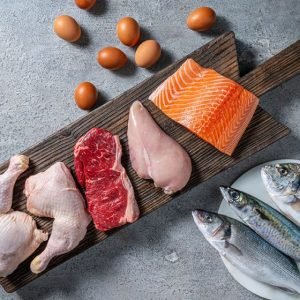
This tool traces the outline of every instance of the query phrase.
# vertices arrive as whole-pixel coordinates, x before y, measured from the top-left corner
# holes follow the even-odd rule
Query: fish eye
[[[208,214],[205,218],[205,220],[207,223],[211,223],[212,221],[211,215],[210,217]]]
[[[236,191],[232,190],[230,191],[229,192],[230,196],[234,199],[232,200],[238,200],[239,198],[239,193]]]
[[[280,174],[280,175],[285,176],[288,174],[288,170],[284,167],[280,167],[279,166],[278,171]]]

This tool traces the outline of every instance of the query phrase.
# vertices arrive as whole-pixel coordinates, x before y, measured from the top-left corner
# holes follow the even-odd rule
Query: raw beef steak
[[[129,223],[136,221],[139,215],[139,209],[134,196],[133,188],[124,168],[121,164],[121,160],[122,150],[118,136],[114,136],[109,132],[100,128],[94,128],[79,139],[75,146],[74,153],[74,158],[75,170],[78,181],[85,190],[88,208],[97,229],[104,231]]]

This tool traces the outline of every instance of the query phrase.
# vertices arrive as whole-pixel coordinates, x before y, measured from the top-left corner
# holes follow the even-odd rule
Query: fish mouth
[[[200,210],[193,210],[192,213],[193,218],[196,224],[200,223],[199,222],[200,220],[201,224],[204,220],[204,212]]]
[[[262,181],[264,184],[266,188],[274,190],[279,190],[279,192],[282,188],[283,187],[278,184],[277,185],[276,179],[275,181],[272,175],[273,175],[272,169],[273,171],[274,166],[270,165],[268,165],[261,168],[261,175]]]
[[[227,202],[231,203],[233,202],[229,194],[229,191],[230,187],[222,186],[219,187],[219,188],[221,192],[222,195]]]
[[[193,219],[197,227],[200,231],[203,235],[204,234],[203,227],[204,222],[202,221],[204,221],[204,217],[202,212],[197,210],[193,210],[192,213]]]
[[[205,219],[206,215],[207,217],[207,212],[199,209],[200,210],[193,210],[192,213],[193,218],[195,223],[200,231],[204,234],[203,229],[204,229]]]
[[[203,210],[196,210],[192,211],[192,214],[194,221],[201,232],[202,232],[201,227],[205,222],[205,217],[207,214],[207,212]],[[212,232],[210,235],[211,237],[215,237],[224,227],[224,223],[222,221],[222,224],[213,231]]]
[[[271,175],[270,173],[272,169],[272,166],[267,166],[269,165],[262,167],[261,170],[261,174],[263,178],[263,175],[266,179],[270,179],[270,175]]]
[[[262,180],[265,185],[269,183],[271,180],[272,182],[271,176],[269,172],[270,172],[270,168],[268,166],[264,166],[263,168],[262,166],[261,172],[261,176]]]

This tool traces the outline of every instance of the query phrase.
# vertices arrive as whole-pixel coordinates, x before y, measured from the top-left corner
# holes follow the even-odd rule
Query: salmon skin
[[[201,138],[215,147],[222,152],[231,156],[252,118],[260,99],[237,83],[223,76],[211,69],[205,68],[196,63],[193,59],[187,59],[177,71],[163,82],[148,98],[169,117],[182,125]]]

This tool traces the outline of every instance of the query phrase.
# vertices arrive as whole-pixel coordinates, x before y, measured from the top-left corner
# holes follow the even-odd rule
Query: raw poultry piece
[[[91,218],[87,212],[85,206],[85,202],[81,194],[77,188],[69,169],[61,162],[57,162],[45,171],[30,177],[26,180],[25,187],[25,194],[27,197],[27,209],[36,216],[54,218],[51,235],[45,250],[34,259],[31,264],[31,269],[33,273],[39,273],[45,270],[51,259],[54,257],[68,252],[75,248],[84,237],[87,231],[87,227],[91,220]]]
[[[287,292],[295,294],[300,294],[300,273],[295,263],[290,259],[267,242],[248,227],[242,223],[226,216],[208,212],[201,210],[196,210],[192,212],[194,220],[198,228],[202,233],[207,241],[218,251],[221,256],[242,272],[246,274],[254,279],[269,285],[273,287],[277,287]]]
[[[165,113],[170,118],[184,126],[199,137],[212,145],[225,154],[231,155],[235,149],[251,119],[255,111],[259,101],[257,97],[237,83],[223,76],[211,69],[203,68],[192,59],[187,59],[183,64],[173,75],[168,78],[150,95],[149,99]]]
[[[93,128],[77,141],[74,151],[74,160],[76,175],[79,183],[85,190],[86,197],[88,204],[88,209],[92,216],[95,227],[103,232],[113,228],[121,226],[127,223],[131,223],[137,220],[139,216],[139,209],[135,199],[133,188],[124,168],[121,163],[122,150],[118,135],[112,135],[110,132],[100,128]]]
[[[139,177],[146,179],[153,179],[155,186],[162,188],[166,194],[171,194],[180,190],[186,185],[190,178],[192,169],[191,160],[186,151],[173,139],[163,132],[153,119],[149,113],[139,101],[135,101],[132,105],[130,109],[127,135],[132,166],[137,173]]]
[[[28,168],[29,158],[23,155],[12,156],[7,171],[0,176],[0,205],[1,209],[0,220],[0,277],[5,277],[11,274],[18,266],[22,262],[27,258],[39,247],[42,242],[47,240],[48,234],[37,229],[36,224],[32,217],[25,213],[11,210],[13,190],[16,181],[19,175],[25,171]]]
[[[264,185],[270,196],[276,205],[281,211],[284,214],[291,220],[300,227],[300,164],[294,163],[285,163],[283,164],[269,165],[262,167],[261,174]]]
[[[8,212],[11,208],[12,204],[13,191],[15,183],[17,179],[28,167],[29,161],[28,157],[27,157],[23,155],[16,155],[11,158],[10,161],[8,168],[1,176],[0,174],[0,213],[4,213]]]
[[[11,211],[0,216],[0,277],[5,277],[11,274],[15,270],[17,269],[18,265],[31,255],[40,245],[40,244],[48,239],[48,234],[38,229],[34,220],[31,216],[25,213],[17,211]]]

